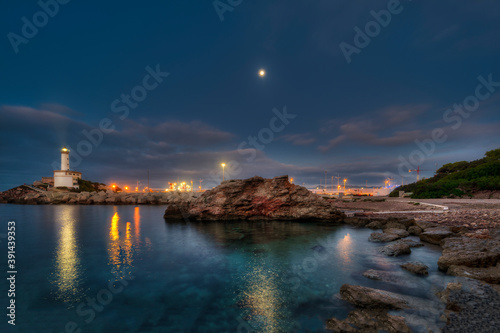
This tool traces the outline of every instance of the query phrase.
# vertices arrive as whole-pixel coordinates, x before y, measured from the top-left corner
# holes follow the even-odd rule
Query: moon
[[[266,71],[264,69],[260,69],[259,71],[259,75],[260,77],[264,77],[266,75]]]

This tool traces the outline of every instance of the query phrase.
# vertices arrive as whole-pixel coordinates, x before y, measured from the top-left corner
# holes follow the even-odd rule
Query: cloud
[[[331,139],[324,145],[317,146],[321,152],[326,152],[346,141],[371,146],[395,146],[407,144],[422,135],[423,131],[419,129],[413,129],[416,119],[431,108],[428,104],[416,105],[392,106],[381,109],[369,114],[352,118],[341,124],[337,129],[338,135]],[[319,132],[333,132],[332,124],[339,123],[334,121],[322,127]]]
[[[278,138],[278,140],[281,140],[287,142],[291,142],[293,145],[302,146],[308,145],[313,143],[317,140],[309,133],[303,133],[299,134],[290,134],[284,135]]]

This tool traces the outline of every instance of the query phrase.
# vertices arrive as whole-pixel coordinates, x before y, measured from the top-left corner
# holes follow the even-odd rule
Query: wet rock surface
[[[363,276],[370,279],[379,281],[391,284],[405,288],[416,288],[418,287],[415,283],[409,282],[403,272],[397,272],[385,271],[370,269],[363,273]]]
[[[395,333],[411,333],[410,329],[407,325],[403,317],[391,315],[386,311],[378,309],[357,309],[349,313],[347,319],[341,320],[334,318],[328,320],[326,324],[326,329],[336,332],[359,332],[376,333],[381,331]]]
[[[398,256],[408,254],[412,253],[411,252],[411,248],[409,244],[401,242],[397,242],[384,246],[381,250],[382,253],[389,256]]]
[[[198,198],[179,207],[185,211],[185,216],[190,219],[201,221],[244,220],[293,220],[342,222],[345,216],[326,200],[303,187],[290,183],[287,176],[282,176],[271,179],[265,179],[260,176],[242,180],[230,180],[225,182],[213,189],[205,192]],[[167,210],[165,216],[166,220],[172,218]]]
[[[405,229],[395,228],[387,228],[386,230],[385,228],[383,232],[386,233],[398,235],[399,237],[404,238],[409,236],[409,234]]]
[[[422,275],[428,275],[428,266],[420,262],[409,262],[407,263],[399,265],[404,269],[415,274]]]
[[[344,284],[340,289],[340,296],[341,298],[358,307],[365,308],[390,309],[403,309],[408,308],[408,302],[396,294],[382,290],[359,286]]]
[[[397,240],[401,238],[399,235],[391,233],[384,233],[374,232],[376,233],[372,233],[369,238],[369,241],[376,242],[391,242]]]

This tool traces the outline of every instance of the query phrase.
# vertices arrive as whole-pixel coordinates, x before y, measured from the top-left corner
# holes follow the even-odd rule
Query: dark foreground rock
[[[336,222],[342,222],[345,215],[337,210],[334,205],[303,187],[290,183],[287,175],[270,179],[265,179],[261,177],[255,177],[243,180],[231,180],[225,181],[214,189],[205,192],[197,199],[188,203],[167,209],[165,213],[165,219],[178,219],[179,215],[198,221],[245,220],[312,220]]]
[[[336,332],[360,332],[375,333],[383,331],[393,333],[411,333],[410,329],[407,325],[403,317],[391,315],[386,311],[378,309],[357,309],[349,313],[347,319],[341,320],[335,318],[329,319],[326,323],[326,329]]]

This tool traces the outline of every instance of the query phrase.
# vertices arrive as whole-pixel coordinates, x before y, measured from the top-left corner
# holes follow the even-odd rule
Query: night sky
[[[365,1],[223,0],[214,2],[210,0],[155,1],[62,1],[56,9],[54,0],[46,0],[51,15],[40,13],[43,9],[36,0],[2,2],[0,14],[1,41],[0,46],[0,191],[50,175],[60,161],[60,149],[66,145],[72,150],[72,168],[82,172],[85,180],[134,186],[138,179],[144,186],[149,169],[152,187],[165,187],[168,181],[204,179],[204,186],[214,186],[222,179],[221,162],[227,163],[226,178],[269,177],[288,174],[299,184],[317,185],[325,175],[347,177],[350,184],[382,186],[386,177],[393,177],[395,183],[414,181],[417,175],[408,173],[408,167],[420,167],[427,178],[443,163],[481,158],[486,151],[500,147],[500,1]],[[452,105],[468,103],[467,109],[457,109]],[[265,78],[257,75],[261,67],[266,70]]]

